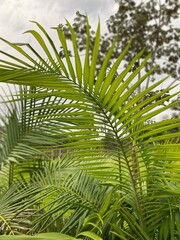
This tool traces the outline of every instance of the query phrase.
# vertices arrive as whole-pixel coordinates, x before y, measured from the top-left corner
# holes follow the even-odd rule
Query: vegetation
[[[84,59],[80,58],[75,32],[68,21],[67,24],[70,32],[74,58],[69,55],[69,43],[60,27],[55,29],[65,56],[64,60],[60,56],[54,42],[42,26],[35,22],[37,30],[27,30],[35,39],[45,54],[41,54],[28,44],[11,43],[6,40],[0,39],[17,51],[14,55],[0,51],[6,58],[0,60],[0,81],[20,86],[10,97],[5,95],[3,102],[6,106],[6,111],[1,112],[2,125],[0,139],[1,186],[0,191],[0,233],[3,239],[43,239],[72,239],[67,235],[80,239],[124,239],[148,240],[153,239],[163,240],[180,238],[180,193],[179,188],[180,162],[180,148],[179,141],[180,133],[172,130],[180,126],[180,118],[163,120],[159,122],[153,122],[152,118],[172,107],[178,105],[177,101],[168,102],[179,94],[175,85],[151,95],[161,84],[166,82],[167,78],[155,82],[140,92],[136,90],[143,85],[156,67],[143,74],[143,70],[151,57],[150,53],[143,59],[144,49],[135,55],[123,71],[118,70],[123,60],[128,53],[131,42],[129,42],[113,64],[109,66],[117,42],[116,38],[105,57],[97,75],[96,68],[100,45],[100,23],[97,28],[91,58],[90,41],[91,37],[89,23],[86,17],[86,46]],[[138,61],[138,67],[134,68]]]
[[[147,79],[146,83],[147,87],[151,81],[155,81],[159,76],[157,75],[167,74],[172,76],[169,81],[169,85],[179,80],[180,76],[180,49],[179,45],[180,41],[180,28],[174,25],[174,21],[179,18],[180,5],[179,1],[169,0],[164,1],[152,0],[141,1],[129,0],[114,0],[119,5],[116,13],[108,18],[106,22],[107,26],[107,33],[102,34],[101,39],[100,50],[98,58],[97,69],[99,69],[103,61],[105,56],[115,37],[117,37],[117,43],[114,51],[111,57],[111,63],[117,58],[126,46],[127,42],[133,39],[130,50],[124,57],[124,66],[126,67],[131,61],[133,57],[145,47],[142,57],[146,57],[149,52],[152,52],[152,56],[148,61],[144,69],[147,73],[156,63],[160,66]],[[77,36],[78,46],[79,50],[83,52],[86,47],[86,16],[77,11],[73,26]],[[93,45],[95,37],[95,32],[91,27],[90,52],[93,52]],[[71,34],[67,25],[60,24],[67,38],[71,38]],[[140,59],[133,68],[139,67]],[[63,57],[63,49],[59,52]]]

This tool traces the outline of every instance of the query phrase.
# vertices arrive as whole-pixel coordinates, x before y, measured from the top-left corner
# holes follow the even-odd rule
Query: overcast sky
[[[90,19],[90,24],[95,26],[97,22],[98,16],[100,16],[103,28],[106,26],[105,22],[111,14],[112,14],[116,11],[117,7],[114,0],[0,0],[0,36],[7,39],[11,41],[18,41],[22,39],[26,39],[27,37],[21,34],[25,31],[32,27],[32,24],[28,22],[31,20],[38,21],[42,25],[48,30],[52,27],[56,26],[66,18],[71,21],[75,16],[76,11],[78,10],[83,13],[87,12]]]

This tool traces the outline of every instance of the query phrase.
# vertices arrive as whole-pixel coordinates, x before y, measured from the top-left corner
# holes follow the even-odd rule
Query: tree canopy
[[[100,52],[99,52],[97,68],[99,68],[109,48],[112,44],[114,37],[118,36],[118,43],[111,58],[110,65],[118,57],[131,38],[132,40],[131,49],[125,57],[124,59],[125,63],[125,67],[131,60],[134,55],[141,51],[144,46],[145,49],[142,57],[145,57],[148,53],[153,52],[152,56],[145,68],[147,73],[155,64],[159,65],[154,74],[162,75],[163,73],[171,76],[171,81],[169,85],[175,81],[180,79],[180,61],[179,63],[180,55],[180,28],[174,25],[174,20],[179,19],[179,13],[180,5],[179,1],[170,0],[162,1],[153,0],[141,1],[140,2],[132,0],[116,0],[119,6],[117,12],[106,20],[108,32],[102,35],[101,36]],[[76,33],[79,51],[83,51],[86,47],[86,16],[78,11],[74,20],[73,27]],[[93,45],[95,38],[95,31],[91,28],[90,52],[92,53],[93,49]],[[71,34],[69,31],[67,26],[60,24],[65,34],[66,38],[70,38]],[[154,81],[155,79],[152,73],[148,80],[148,85],[150,80]],[[135,67],[138,67],[140,63],[140,59],[136,62]],[[63,56],[63,52],[60,50],[60,56]]]

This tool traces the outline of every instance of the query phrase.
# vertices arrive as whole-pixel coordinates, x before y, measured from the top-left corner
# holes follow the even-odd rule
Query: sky
[[[32,23],[28,22],[31,20],[38,21],[47,31],[52,27],[56,27],[60,23],[64,22],[65,17],[71,22],[75,16],[76,11],[78,10],[83,13],[87,13],[90,20],[90,25],[95,26],[100,15],[103,30],[106,25],[105,20],[107,20],[110,15],[116,12],[117,6],[114,0],[0,0],[0,37],[14,41],[22,40],[28,38],[21,34],[32,27]]]
[[[57,37],[55,30],[51,29],[53,27],[57,27],[61,23],[65,23],[65,18],[72,23],[77,11],[88,15],[89,21],[93,29],[96,29],[97,24],[100,17],[101,23],[101,31],[106,33],[106,21],[110,16],[116,12],[118,8],[118,4],[115,3],[115,0],[0,0],[0,37],[14,43],[28,43],[33,46],[36,50],[41,51],[41,49],[37,49],[37,45],[34,42],[33,36],[29,34],[22,34],[26,31],[32,29],[37,29],[31,21],[35,21],[41,24],[46,30],[50,35],[55,42],[55,46]],[[0,50],[10,53],[14,53],[10,47],[6,44],[0,41]],[[3,55],[3,59],[7,59],[7,57]],[[1,89],[0,92],[1,95]]]

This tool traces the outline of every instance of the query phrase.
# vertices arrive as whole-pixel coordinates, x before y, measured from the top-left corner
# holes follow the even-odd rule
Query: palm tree
[[[140,79],[136,78],[146,65],[151,55],[142,60],[143,50],[134,57],[128,67],[119,73],[119,67],[129,48],[130,43],[109,69],[109,63],[116,43],[115,39],[105,58],[98,74],[96,74],[96,63],[98,58],[100,41],[100,23],[97,28],[92,58],[89,53],[90,35],[88,19],[85,57],[81,59],[78,51],[75,32],[67,20],[67,24],[70,30],[73,53],[73,57],[69,57],[69,43],[66,39],[61,28],[55,28],[61,46],[64,52],[65,58],[61,59],[53,41],[43,27],[35,22],[39,31],[33,30],[26,31],[36,39],[45,54],[41,55],[29,44],[15,44],[1,39],[24,57],[22,58],[0,51],[11,60],[1,60],[0,69],[0,81],[21,86],[17,92],[12,94],[12,98],[7,104],[8,111],[1,117],[4,122],[4,126],[1,137],[0,156],[1,169],[8,181],[6,188],[10,191],[15,187],[14,196],[21,200],[10,202],[8,206],[17,214],[12,215],[12,211],[0,212],[0,216],[6,219],[11,233],[16,233],[17,227],[13,223],[21,215],[18,225],[24,227],[26,234],[31,234],[45,232],[60,232],[76,237],[88,239],[139,239],[143,240],[158,239],[180,239],[180,211],[179,172],[180,148],[177,140],[180,133],[169,131],[178,127],[180,122],[178,118],[165,120],[158,122],[151,121],[153,117],[176,105],[175,101],[167,103],[179,93],[169,94],[176,86],[159,91],[156,95],[150,95],[151,91],[155,91],[160,84],[166,82],[167,78],[160,80],[138,93],[135,92],[146,80],[155,68],[143,75]],[[24,219],[31,221],[27,228],[23,223]],[[142,63],[137,69],[133,68],[137,61]],[[1,199],[6,196],[6,192],[2,190]]]

